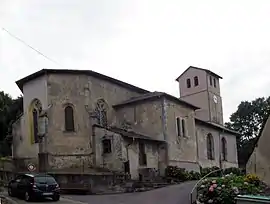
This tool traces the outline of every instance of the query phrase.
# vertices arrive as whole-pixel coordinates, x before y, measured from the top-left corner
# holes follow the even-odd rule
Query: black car
[[[13,196],[22,197],[27,201],[37,198],[51,197],[54,201],[58,201],[60,197],[60,189],[58,184],[55,179],[51,176],[46,174],[24,174],[17,176],[15,179],[10,181],[8,185],[8,192],[9,196]]]

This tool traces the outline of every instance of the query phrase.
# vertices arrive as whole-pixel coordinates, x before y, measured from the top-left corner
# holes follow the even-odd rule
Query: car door
[[[10,182],[10,187],[12,188],[13,192],[17,193],[18,191],[18,184],[21,180],[22,179],[22,175],[18,175],[20,176],[15,177],[15,179]]]
[[[23,175],[21,180],[20,181],[19,183],[18,181],[18,190],[21,195],[22,195],[27,191],[28,191],[29,184],[29,180],[30,180],[29,176],[25,175]]]

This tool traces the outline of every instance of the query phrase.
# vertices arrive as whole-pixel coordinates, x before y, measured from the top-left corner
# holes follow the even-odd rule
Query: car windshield
[[[36,176],[38,177],[34,177],[34,182],[37,183],[43,183],[52,184],[56,183],[55,179],[53,177],[49,176]]]

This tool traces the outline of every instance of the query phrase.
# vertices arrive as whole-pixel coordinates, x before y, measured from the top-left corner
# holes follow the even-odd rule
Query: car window
[[[34,177],[34,182],[37,183],[43,183],[52,184],[57,183],[53,177],[49,176],[36,176],[38,177]]]
[[[16,177],[15,178],[14,180],[17,182],[20,182],[22,178],[22,175],[20,175]]]
[[[21,180],[21,182],[26,183],[30,183],[32,178],[33,177],[31,177],[24,175]]]

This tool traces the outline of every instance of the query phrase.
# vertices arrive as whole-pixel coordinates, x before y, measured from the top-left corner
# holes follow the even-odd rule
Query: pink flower
[[[211,185],[209,188],[210,193],[211,192],[215,191],[214,190],[214,189]]]
[[[213,184],[212,187],[215,188],[217,187],[217,184]]]

